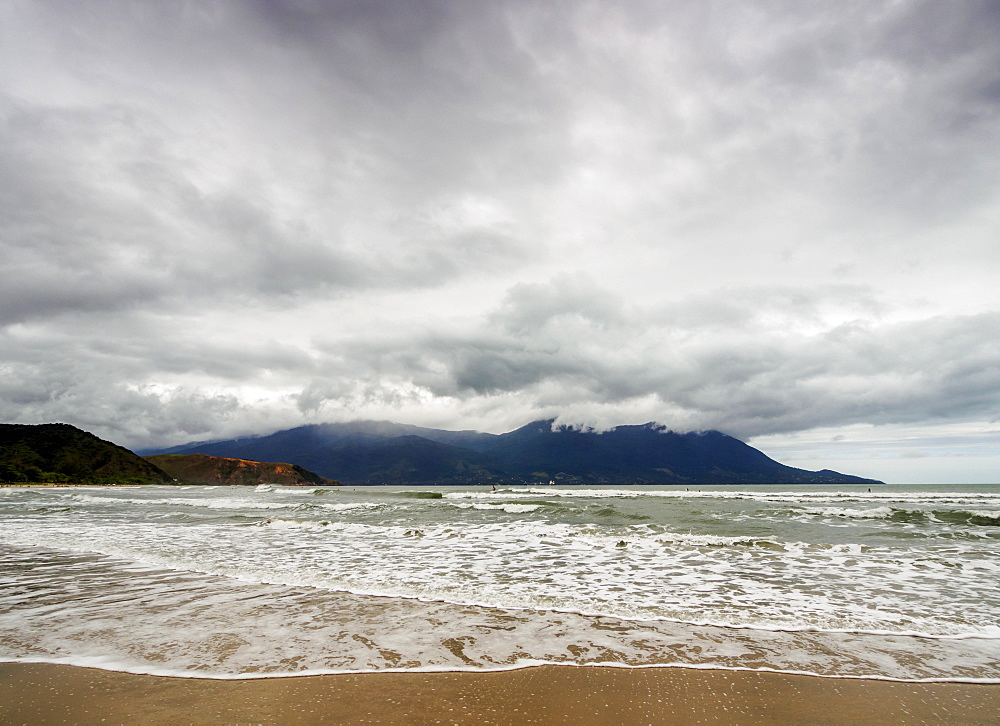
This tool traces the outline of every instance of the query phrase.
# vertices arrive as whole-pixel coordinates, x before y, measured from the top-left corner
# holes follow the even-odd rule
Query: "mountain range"
[[[527,483],[592,484],[871,484],[880,482],[827,470],[809,471],[780,464],[751,446],[718,431],[678,433],[656,424],[621,426],[601,432],[554,425],[554,420],[541,420],[504,434],[443,430],[379,421],[309,425],[260,436],[188,444],[143,454],[203,454],[271,462],[292,462],[324,476],[352,485],[385,484],[504,484]]]

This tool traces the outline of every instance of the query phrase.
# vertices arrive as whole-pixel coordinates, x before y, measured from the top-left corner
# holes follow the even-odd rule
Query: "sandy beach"
[[[895,724],[996,724],[1000,706],[1000,639],[992,629],[998,607],[991,524],[971,521],[1000,504],[1000,487],[970,487],[960,492],[931,486],[844,492],[834,488],[680,491],[661,488],[484,491],[480,489],[357,489],[328,494],[294,488],[251,489],[7,490],[0,502],[0,660],[0,723],[5,724]],[[547,665],[500,671],[529,662]]]
[[[0,724],[122,723],[165,724],[251,723],[262,724],[696,724],[995,724],[1000,707],[1000,686],[947,683],[910,683],[822,678],[771,673],[665,668],[634,669],[545,666],[502,672],[382,673],[243,680],[220,680],[155,677],[60,665],[0,663]]]

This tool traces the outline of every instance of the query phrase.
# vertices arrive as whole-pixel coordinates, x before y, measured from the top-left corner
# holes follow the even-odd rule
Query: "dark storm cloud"
[[[0,332],[0,348],[5,352],[0,367],[0,420],[34,422],[66,419],[109,438],[139,446],[159,441],[166,436],[201,437],[219,426],[266,426],[266,411],[258,410],[232,393],[212,390],[212,385],[195,388],[168,383],[177,377],[181,380],[226,381],[246,383],[274,372],[289,372],[304,377],[316,372],[307,353],[279,341],[255,339],[201,339],[185,333],[184,324],[170,319],[134,314],[115,318],[114,327],[93,326],[85,314],[71,317],[67,329],[14,325]],[[166,383],[151,385],[141,382],[150,378]]]
[[[666,134],[651,130],[659,151],[684,159],[684,146],[712,154],[717,172],[705,178],[712,194],[722,189],[729,204],[778,192],[777,184],[839,205],[837,222],[853,224],[872,215],[938,221],[989,201],[992,154],[983,155],[983,149],[998,142],[996,85],[1000,77],[1000,48],[990,40],[998,31],[996,12],[990,3],[951,5],[911,2],[841,6],[834,12],[816,13],[814,7],[792,3],[740,3],[721,11],[717,5],[681,12],[637,35],[656,54],[648,64],[636,67],[634,57],[622,58],[599,82],[634,88],[634,93],[605,94],[621,111],[657,121]],[[677,116],[676,94],[689,95],[690,117]],[[658,95],[652,95],[654,73],[669,81]]]
[[[668,323],[676,316],[648,316],[636,308],[626,315],[610,294],[595,289],[590,308],[576,299],[583,281],[562,279],[550,285],[518,286],[480,332],[463,336],[417,336],[389,341],[340,341],[335,348],[342,371],[369,371],[348,385],[333,387],[318,378],[307,388],[299,402],[304,409],[316,409],[328,398],[349,399],[363,389],[365,401],[398,397],[401,381],[441,396],[461,397],[515,395],[525,401],[535,416],[554,415],[569,407],[586,424],[588,410],[654,395],[669,414],[660,423],[680,427],[717,428],[745,437],[854,423],[887,424],[969,417],[995,417],[1000,401],[1000,314],[994,313],[879,325],[851,322],[808,336],[734,317],[724,308],[713,323],[705,317],[697,327],[675,328]],[[801,318],[812,320],[823,291],[801,305]],[[322,361],[318,368],[331,371],[330,361]],[[760,291],[761,298],[775,291]]]
[[[253,190],[200,193],[134,115],[114,107],[74,113],[58,109],[25,109],[8,102],[0,142],[4,163],[0,169],[0,230],[5,242],[0,267],[7,282],[0,293],[1,320],[9,322],[41,318],[67,311],[113,312],[138,306],[177,309],[204,304],[205,299],[309,295],[317,291],[332,293],[368,288],[436,285],[472,267],[487,265],[504,267],[525,253],[500,231],[471,229],[441,234],[408,252],[405,245],[414,239],[398,240],[401,249],[347,250],[337,234],[324,238],[297,222],[281,220],[265,199],[255,197]]]
[[[54,364],[34,367],[20,365],[7,370],[8,375],[0,375],[0,415],[6,421],[30,422],[69,421],[111,441],[136,448],[180,436],[185,439],[204,438],[219,426],[224,426],[235,418],[260,421],[253,411],[242,406],[236,396],[195,391],[176,392],[164,396],[163,392],[123,385],[117,377],[87,366],[60,366]],[[26,386],[17,376],[30,375]]]
[[[567,317],[578,318],[599,328],[620,327],[628,323],[628,314],[624,302],[614,295],[595,286],[593,279],[586,276],[561,275],[547,284],[519,284],[509,291],[500,307],[489,319],[491,325],[505,330],[515,335],[524,335],[540,330],[552,321]]]
[[[5,256],[5,269],[21,286],[8,291],[4,318],[17,320],[67,309],[110,310],[215,296],[300,296],[392,286],[437,286],[472,269],[509,268],[528,259],[528,242],[509,229],[479,228],[472,221],[444,230],[425,215],[456,193],[513,193],[511,185],[553,182],[593,153],[627,152],[613,136],[609,148],[590,148],[574,129],[583,113],[604,109],[610,122],[635,123],[650,137],[633,139],[683,163],[686,149],[728,148],[713,172],[685,193],[723,192],[734,220],[743,214],[734,204],[760,193],[746,173],[786,175],[806,189],[882,215],[894,209],[919,216],[981,203],[994,162],[978,152],[995,139],[998,77],[979,70],[1000,67],[996,45],[986,41],[998,23],[988,4],[949,11],[933,4],[906,4],[815,15],[806,8],[756,3],[728,10],[635,5],[629,12],[568,3],[542,13],[523,4],[383,3],[259,3],[188,6],[61,4],[35,22],[52,24],[67,57],[98,79],[91,103],[45,106],[10,97],[4,112],[4,236],[12,257]],[[194,180],[189,137],[210,129],[259,145],[260,164],[221,184]],[[283,209],[264,175],[271,172],[306,204],[331,210],[328,220],[311,222]],[[620,28],[640,41],[639,63],[606,41]],[[702,88],[691,119],[678,118],[674,101]],[[170,105],[174,96],[196,121],[189,129]],[[221,158],[241,171],[245,159]],[[372,221],[342,224],[360,213]]]
[[[992,419],[997,401],[996,216],[1000,151],[1000,16],[994,3],[875,2],[817,6],[798,3],[580,2],[15,2],[0,6],[0,410],[5,421],[71,420],[142,442],[264,429],[331,416],[413,414],[440,407],[456,426],[564,413],[584,424],[655,419],[679,428],[714,427],[744,436],[848,424]]]
[[[100,80],[90,103],[45,105],[13,96],[3,97],[0,145],[5,277],[19,282],[5,289],[4,319],[17,321],[67,310],[111,311],[139,306],[185,307],[204,297],[295,296],[400,286],[432,287],[473,269],[504,269],[526,257],[525,245],[494,225],[463,219],[444,229],[425,213],[494,180],[502,170],[496,155],[522,154],[533,106],[530,85],[518,83],[517,54],[503,40],[502,26],[495,42],[483,48],[472,37],[451,39],[455,22],[429,6],[324,5],[319,11],[282,4],[247,5],[191,6],[189,13],[174,7],[90,5],[62,9],[79,23],[65,50]],[[261,144],[258,158],[228,155],[226,133],[231,129],[245,143]],[[293,195],[318,222],[298,217],[282,206],[284,194]],[[524,172],[539,171],[546,141],[542,132]],[[168,104],[173,92],[193,114],[186,119]],[[248,51],[237,66],[228,55],[241,40]],[[216,145],[197,136],[207,130],[217,134]],[[174,42],[183,44],[183,54],[168,50]],[[149,42],[149,48],[135,48],[137,37]],[[184,28],[195,31],[181,43]],[[449,53],[463,53],[460,64]]]
[[[195,373],[224,380],[245,381],[266,371],[294,371],[298,376],[314,372],[312,360],[302,349],[276,340],[259,337],[249,339],[220,333],[214,338],[201,338],[187,334],[185,322],[169,318],[137,314],[117,316],[113,324],[95,323],[82,314],[68,319],[69,324],[64,326],[11,326],[0,332],[0,343],[7,354],[5,361],[7,371],[22,365],[65,376],[67,386],[73,374],[85,377],[96,375],[112,380],[117,376],[130,381],[153,369],[160,375]],[[13,385],[18,377],[12,375],[9,380]]]

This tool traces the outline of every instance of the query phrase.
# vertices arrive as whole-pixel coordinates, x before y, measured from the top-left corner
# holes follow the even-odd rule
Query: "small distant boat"
[[[263,483],[255,487],[255,491],[259,491],[263,492],[272,491],[273,487],[269,484]]]

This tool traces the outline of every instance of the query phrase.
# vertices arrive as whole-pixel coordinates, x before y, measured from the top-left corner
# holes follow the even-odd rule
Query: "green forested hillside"
[[[115,485],[130,484],[173,484],[171,477],[154,465],[125,448],[99,438],[85,431],[66,424],[53,423],[36,425],[0,424],[0,482],[15,483],[77,483]]]

